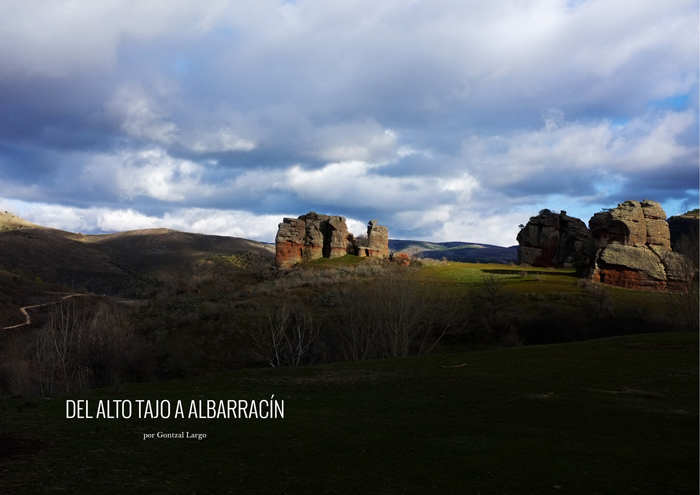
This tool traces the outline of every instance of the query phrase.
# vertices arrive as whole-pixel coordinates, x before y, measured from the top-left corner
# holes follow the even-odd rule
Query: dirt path
[[[2,330],[9,330],[22,327],[27,326],[31,324],[31,319],[30,314],[26,311],[29,309],[48,306],[57,304],[59,302],[51,302],[42,304],[21,307],[20,310],[25,316],[25,322],[11,326],[3,327]],[[84,296],[87,294],[69,294],[61,299],[61,301],[65,300],[69,298],[74,297]]]

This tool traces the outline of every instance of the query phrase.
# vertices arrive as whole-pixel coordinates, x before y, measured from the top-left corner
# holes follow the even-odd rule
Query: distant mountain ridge
[[[389,250],[404,252],[414,257],[434,259],[440,259],[444,258],[450,261],[477,263],[499,263],[506,264],[517,261],[517,252],[518,246],[504,247],[482,243],[464,242],[437,242],[389,239]]]

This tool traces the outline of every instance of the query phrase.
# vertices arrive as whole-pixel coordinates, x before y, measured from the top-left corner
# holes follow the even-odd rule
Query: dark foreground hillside
[[[99,400],[199,401],[210,400],[284,401],[284,419],[66,419],[66,399],[40,400],[0,399],[0,493],[25,494],[48,493],[241,493],[248,494],[315,493],[578,494],[604,493],[695,494],[698,490],[698,334],[666,333],[628,336],[574,343],[296,368],[271,368],[225,372],[192,379],[103,389],[67,399],[87,400],[93,414]],[[207,435],[203,440],[157,438],[157,432]]]

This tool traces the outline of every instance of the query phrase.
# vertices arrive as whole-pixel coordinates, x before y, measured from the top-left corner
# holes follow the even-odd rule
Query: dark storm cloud
[[[621,195],[666,201],[675,208],[698,201],[698,34],[696,1],[618,1],[438,2],[304,1],[300,2],[178,2],[60,2],[8,1],[0,4],[0,195],[7,205],[63,228],[79,226],[83,231],[118,230],[127,224],[149,226],[164,222],[182,227],[270,239],[279,218],[315,210],[345,215],[354,222],[379,217],[397,235],[510,244],[523,215],[555,200],[559,209],[604,207]]]

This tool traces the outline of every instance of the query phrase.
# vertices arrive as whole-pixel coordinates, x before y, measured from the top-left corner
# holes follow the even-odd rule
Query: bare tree
[[[334,328],[339,341],[341,351],[345,360],[354,361],[360,361],[377,358],[381,354],[382,340],[373,320],[375,312],[367,309],[367,296],[356,287],[345,291],[341,297],[348,304],[347,310],[339,320]]]
[[[367,247],[369,246],[369,242],[368,235],[367,236],[366,232],[355,237],[355,245],[359,247]]]
[[[76,389],[86,388],[86,380],[78,364],[83,335],[89,323],[89,318],[84,306],[78,306],[73,297],[62,301],[56,305],[50,316],[49,322],[38,332],[35,343],[34,362],[38,372],[40,392],[42,396],[50,396],[60,392],[69,393]]]
[[[347,302],[346,313],[337,329],[344,357],[351,360],[362,360],[383,357],[403,357],[413,354],[425,354],[430,352],[446,334],[464,325],[468,321],[469,305],[466,293],[456,297],[427,290],[399,273],[394,273],[377,280],[373,280],[368,287],[356,287],[346,291],[344,298]]]
[[[265,360],[273,367],[286,366],[298,366],[302,364],[308,364],[315,359],[312,352],[314,343],[319,333],[319,326],[315,323],[310,315],[300,310],[293,310],[288,306],[284,306],[274,311],[268,311],[266,321],[251,330],[249,334],[253,340],[258,356]]]
[[[513,293],[506,289],[504,280],[493,274],[483,274],[481,282],[476,285],[472,291],[472,297],[475,305],[484,312],[486,313],[488,323],[492,330],[498,330],[502,325],[502,315],[504,311],[512,305],[514,301],[514,297]]]
[[[143,347],[124,314],[103,302],[99,303],[95,311],[91,311],[86,302],[77,302],[75,298],[69,298],[56,305],[50,316],[49,322],[38,332],[34,344],[33,362],[36,369],[39,389],[42,396],[47,396],[87,389],[93,386],[103,386],[113,384],[120,380],[124,371],[135,363],[142,356]]]

